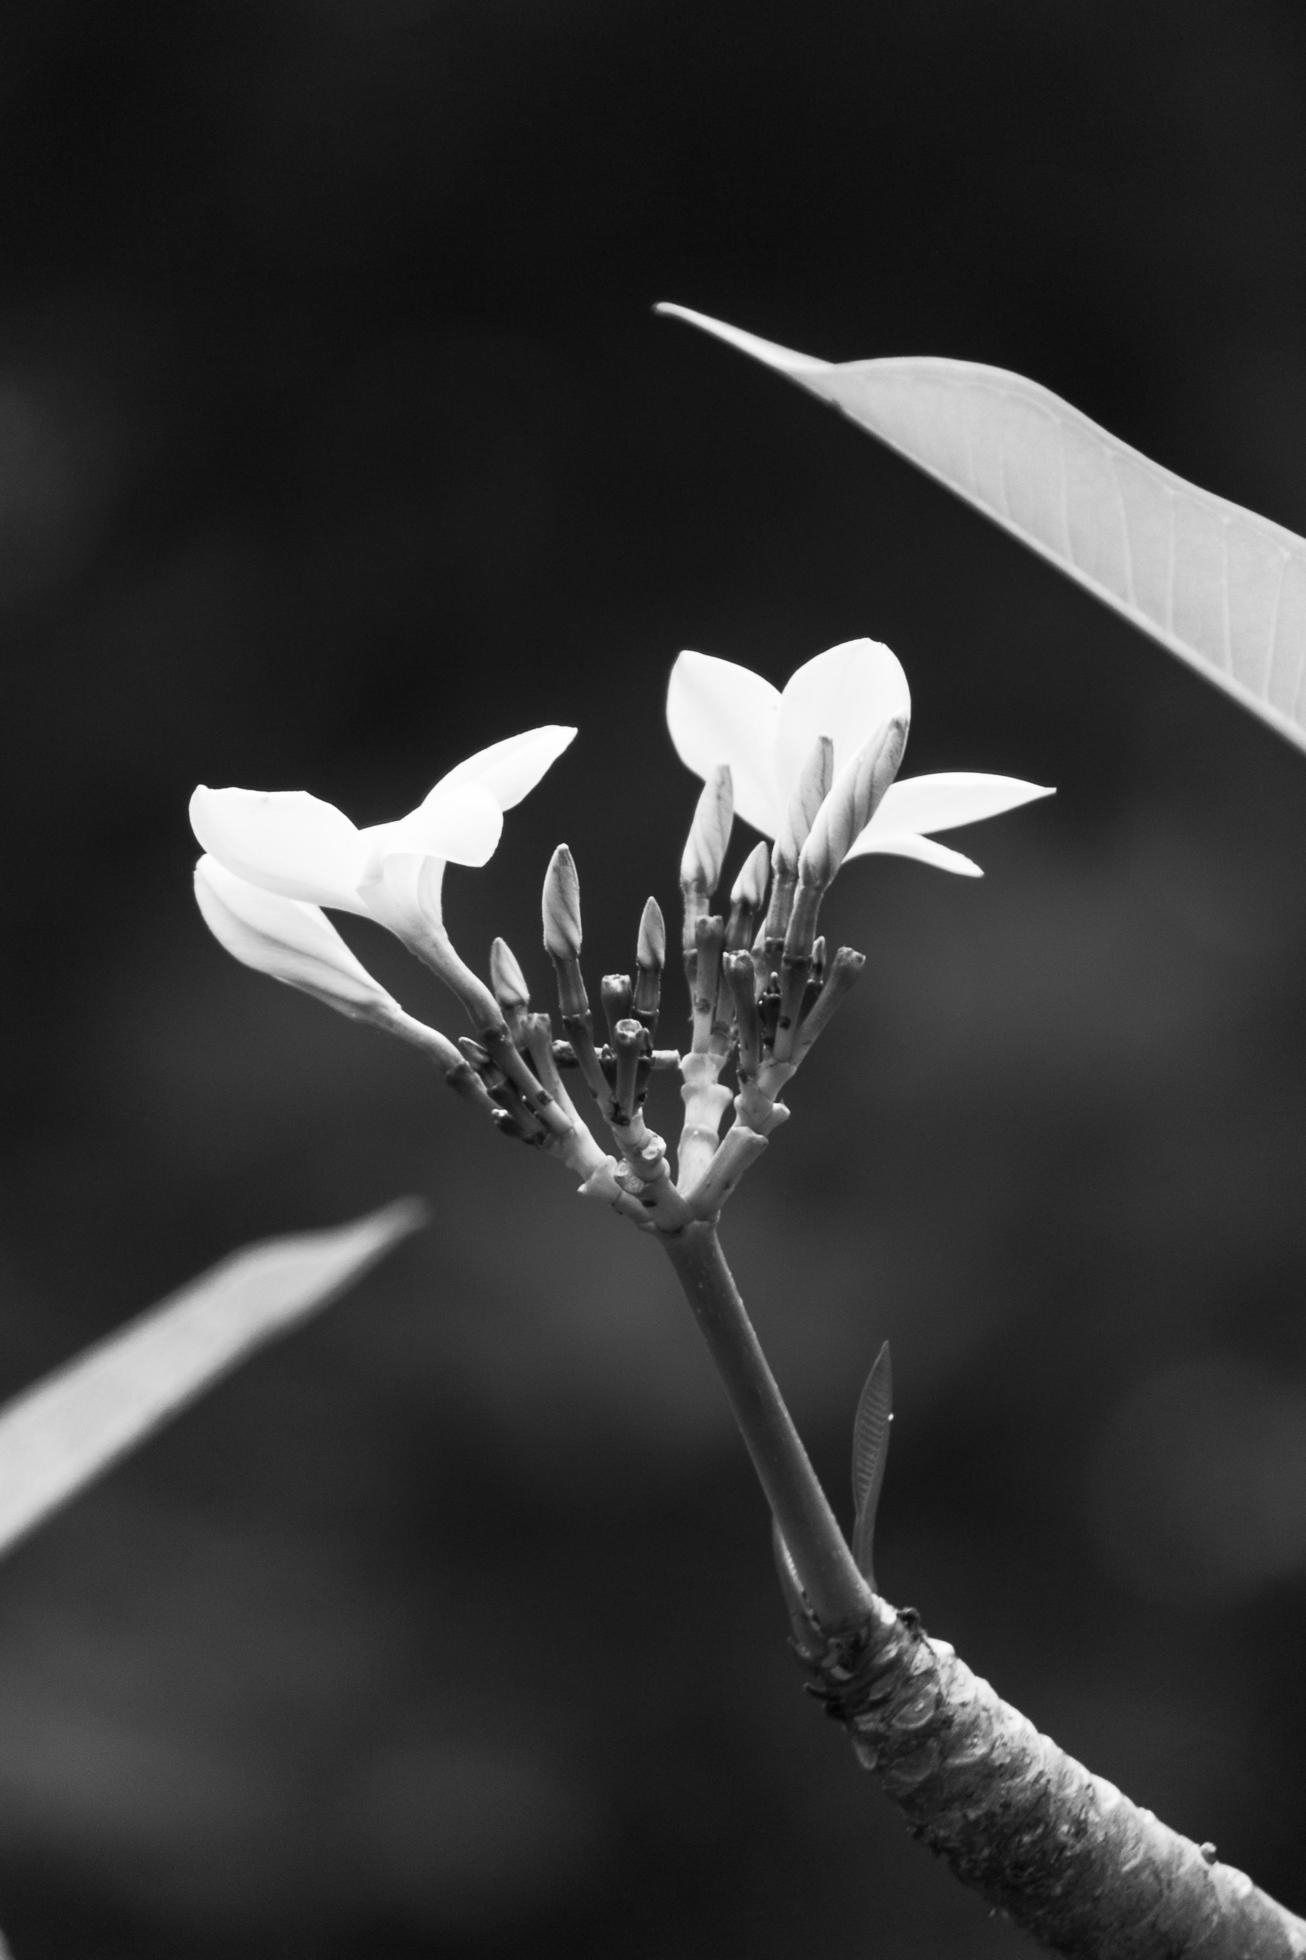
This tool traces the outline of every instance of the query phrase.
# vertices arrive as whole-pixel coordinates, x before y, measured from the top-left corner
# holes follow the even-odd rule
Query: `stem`
[[[683,1194],[695,1187],[711,1165],[718,1147],[721,1122],[732,1100],[729,1090],[718,1081],[722,1057],[704,1052],[692,1052],[682,1057],[684,1119],[677,1149],[677,1187]]]
[[[813,1616],[827,1634],[834,1636],[874,1620],[880,1608],[858,1571],[772,1375],[711,1223],[702,1221],[660,1236],[704,1335],[756,1471],[798,1573]]]

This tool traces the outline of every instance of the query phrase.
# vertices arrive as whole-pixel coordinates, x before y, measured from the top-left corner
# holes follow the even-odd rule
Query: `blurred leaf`
[[[1012,372],[960,361],[928,357],[878,359],[832,364],[792,351],[676,305],[658,310],[689,321],[775,369],[829,402],[997,522],[1300,746],[1306,747],[1306,542],[1278,524],[1188,483],[1118,440],[1046,389]]]
[[[339,1228],[285,1237],[246,1248],[234,1254],[0,1409],[0,1554],[257,1349],[322,1309],[424,1220],[424,1208],[406,1199]]]
[[[887,1459],[892,1419],[892,1378],[890,1348],[887,1340],[881,1347],[862,1390],[854,1425],[852,1476],[854,1503],[854,1526],[851,1545],[854,1561],[874,1591],[872,1559],[874,1530]]]

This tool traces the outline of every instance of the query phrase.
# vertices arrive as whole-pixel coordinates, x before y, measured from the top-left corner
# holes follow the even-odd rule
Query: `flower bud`
[[[634,1012],[651,1032],[655,1031],[659,1013],[662,975],[666,953],[666,930],[663,915],[655,899],[650,897],[646,902],[640,922],[637,944],[637,964],[632,1005]]]
[[[744,908],[753,914],[760,912],[766,895],[770,865],[770,848],[764,839],[756,845],[745,861],[735,881],[730,895],[732,905]]]
[[[666,930],[663,915],[656,899],[650,897],[646,902],[640,921],[636,956],[638,969],[656,973],[664,967],[666,950]]]
[[[491,946],[489,964],[491,987],[497,1002],[507,1016],[515,1012],[526,1013],[530,1007],[529,987],[519,963],[505,941],[497,936]]]
[[[367,972],[317,906],[256,887],[205,854],[195,866],[195,896],[203,918],[216,939],[237,961],[306,993],[354,1019],[368,1020],[387,1026],[401,1011],[391,996]]]
[[[555,850],[545,877],[542,896],[543,945],[553,960],[562,962],[579,960],[582,944],[582,930],[579,882],[575,863],[565,843]]]
[[[853,844],[869,824],[879,804],[897,774],[906,745],[908,724],[904,717],[896,717],[886,722],[843,768],[818,812],[798,860],[801,884],[826,891]]]
[[[704,902],[712,897],[719,881],[733,822],[733,785],[729,765],[719,765],[707,778],[700,794],[682,858],[680,883],[687,894],[691,892]]]
[[[736,879],[731,892],[731,905],[726,927],[726,946],[734,951],[746,948],[752,939],[755,924],[765,902],[770,866],[770,852],[764,840],[750,853]]]
[[[808,756],[789,802],[775,841],[785,862],[796,862],[833,783],[834,743],[828,735],[820,735]]]

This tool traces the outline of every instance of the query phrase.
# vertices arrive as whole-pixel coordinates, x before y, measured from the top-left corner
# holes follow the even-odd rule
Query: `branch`
[[[860,1763],[874,1771],[914,1832],[948,1860],[956,1876],[1055,1952],[1083,1960],[1300,1960],[1306,1955],[1306,1924],[1260,1891],[1245,1874],[1217,1860],[1214,1848],[1185,1839],[1074,1760],[971,1672],[946,1642],[929,1640],[910,1611],[889,1622],[875,1618],[853,1639],[825,1640],[812,1621],[810,1638],[795,1643],[814,1692],[846,1727]]]
[[[705,1336],[779,1529],[782,1577],[786,1572],[795,1647],[814,1693],[847,1729],[860,1762],[873,1771],[912,1829],[947,1860],[957,1877],[1053,1951],[1080,1960],[1306,1960],[1306,1924],[1259,1891],[1248,1877],[1169,1828],[1064,1753],[972,1673],[945,1642],[929,1640],[913,1612],[898,1612],[870,1591],[845,1545],[764,1357],[711,1225],[695,1224],[661,1238]]]

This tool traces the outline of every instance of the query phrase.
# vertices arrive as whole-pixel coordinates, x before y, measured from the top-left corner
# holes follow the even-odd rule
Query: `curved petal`
[[[1003,776],[972,772],[954,772],[926,775],[897,782],[886,792],[875,818],[877,837],[889,833],[930,833],[975,822],[1015,809],[1033,800],[1055,793],[1054,789]]]
[[[380,859],[359,892],[370,915],[407,943],[420,942],[442,927],[442,885],[445,862],[428,854],[393,852]]]
[[[929,838],[918,835],[892,832],[881,835],[877,816],[846,854],[845,862],[859,856],[880,853],[903,856],[936,868],[974,877],[983,875],[982,868],[964,855]]]
[[[207,926],[223,947],[241,963],[349,1013],[393,1009],[392,999],[364,968],[317,906],[270,892],[235,875],[210,854],[200,858],[194,873],[196,901]]]
[[[381,863],[391,855],[410,854],[470,865],[483,865],[495,851],[503,828],[502,810],[488,787],[468,780],[456,785],[445,779],[413,813],[392,823],[369,827],[361,833],[364,850],[363,879],[374,878]]]
[[[303,791],[259,792],[235,788],[213,789],[200,785],[191,797],[190,818],[194,833],[207,852],[237,876],[266,891],[313,904],[358,912],[365,911],[355,892],[363,872],[365,853],[358,830],[337,808]]]
[[[561,725],[545,725],[497,742],[457,765],[430,792],[424,803],[428,803],[454,788],[474,783],[490,794],[501,812],[512,808],[528,794],[575,737],[577,729]],[[482,859],[458,860],[474,864]]]
[[[888,647],[866,638],[840,644],[804,663],[788,681],[781,697],[776,746],[776,774],[781,784],[793,786],[820,735],[834,740],[836,776],[883,724],[893,719],[910,720],[910,691],[902,666]]]
[[[777,782],[774,767],[774,748],[781,696],[766,679],[736,664],[689,650],[681,653],[672,670],[667,697],[667,722],[672,741],[684,764],[706,781],[716,767],[725,763],[732,771],[735,814],[768,836],[774,837],[787,801],[788,787]]]

